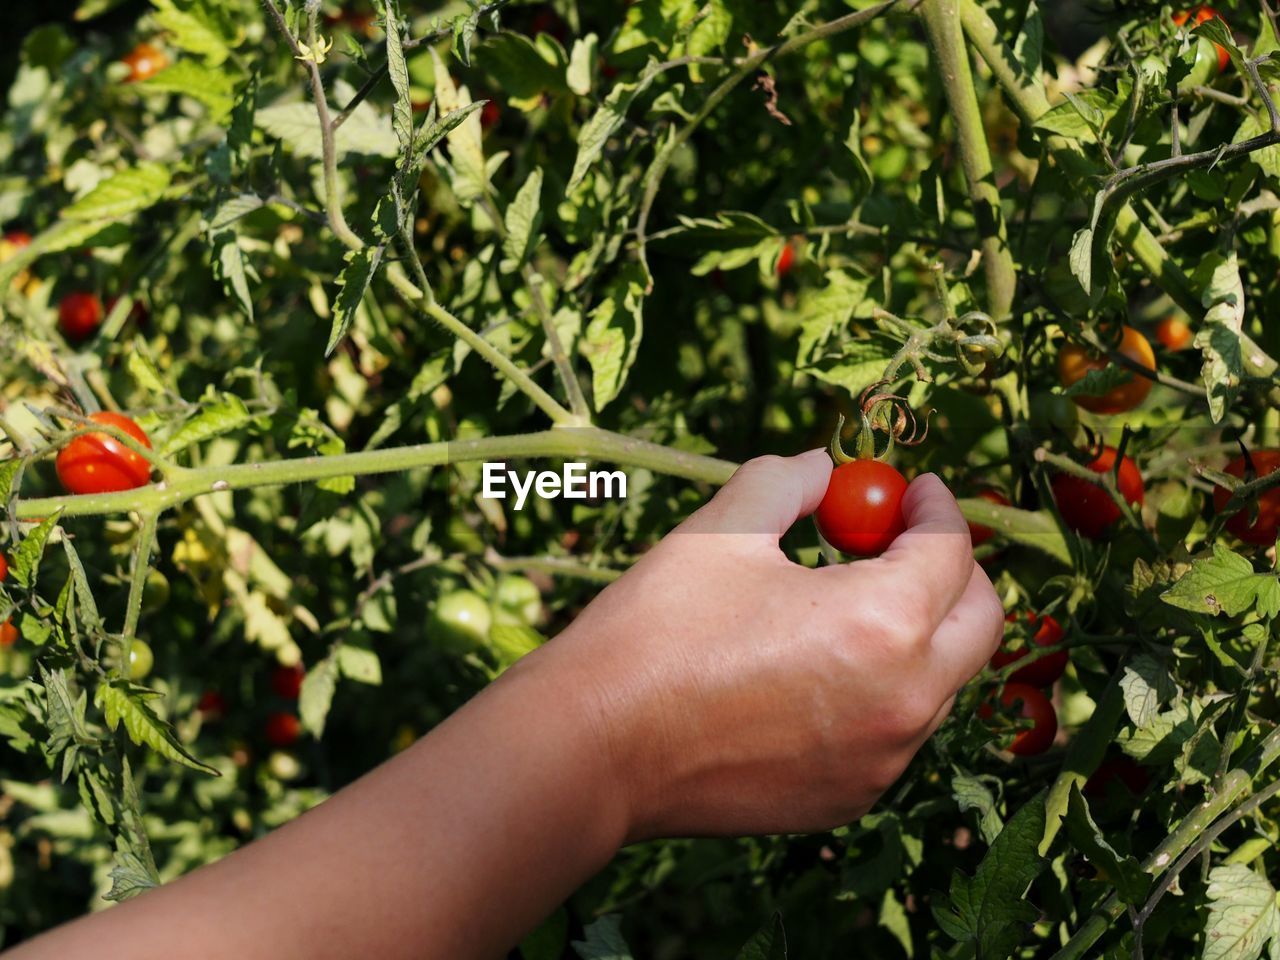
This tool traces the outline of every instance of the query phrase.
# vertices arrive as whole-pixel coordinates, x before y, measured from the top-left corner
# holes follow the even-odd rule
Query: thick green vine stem
[[[717,485],[725,483],[739,466],[733,462],[679,450],[594,427],[558,427],[552,430],[512,436],[475,438],[337,455],[316,456],[257,463],[186,469],[173,478],[133,490],[102,494],[17,500],[11,508],[16,519],[30,521],[61,509],[64,517],[162,511],[209,493],[315,481],[347,476],[381,474],[468,461],[516,458],[580,458],[648,469],[658,473]]]
[[[933,50],[956,132],[960,158],[967,182],[974,215],[982,238],[982,257],[986,279],[989,311],[994,318],[1001,319],[1010,314],[1017,284],[1017,274],[1009,244],[984,126],[960,20],[958,0],[925,0],[918,9]]]

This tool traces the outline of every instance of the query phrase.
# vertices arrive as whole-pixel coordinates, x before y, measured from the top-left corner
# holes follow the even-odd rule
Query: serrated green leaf
[[[381,685],[382,679],[381,663],[376,653],[369,649],[341,643],[336,650],[337,665],[342,675],[357,682],[375,686]]]
[[[1122,856],[1109,844],[1092,818],[1078,785],[1072,785],[1064,825],[1071,842],[1115,887],[1117,893],[1124,903],[1136,907],[1144,903],[1151,886],[1152,878],[1132,856]]]
[[[1280,942],[1280,908],[1277,904],[1277,892],[1267,878],[1240,864],[1227,864],[1210,870],[1206,893],[1209,903],[1208,915],[1205,922],[1202,960],[1256,960],[1269,942],[1273,945],[1272,956],[1275,956],[1275,945]]]
[[[214,119],[220,119],[230,112],[234,103],[234,76],[224,65],[208,66],[191,59],[183,58],[148,79],[138,82],[135,86],[147,90],[171,93],[189,97],[206,106]]]
[[[535,167],[528,177],[507,209],[505,216],[506,235],[503,250],[515,270],[523,265],[531,255],[539,240],[538,231],[541,225],[542,217],[540,206],[543,175],[540,167]]]
[[[338,673],[338,663],[335,655],[331,655],[314,665],[307,673],[303,680],[299,697],[299,714],[305,729],[318,739],[322,736],[325,724],[336,688]]]
[[[196,416],[187,420],[165,442],[161,450],[163,456],[171,456],[197,443],[241,429],[251,424],[254,418],[240,398],[232,393],[217,394],[212,400],[202,401],[201,410]]]
[[[1260,589],[1275,582],[1274,574],[1256,574],[1249,560],[1218,544],[1214,546],[1212,558],[1194,561],[1190,570],[1160,597],[1168,604],[1188,611],[1216,616],[1221,613],[1234,617],[1252,608],[1258,599]]]
[[[114,731],[123,723],[130,740],[140,746],[146,746],[162,757],[176,763],[217,776],[219,771],[193,757],[176,738],[168,724],[161,720],[145,701],[159,695],[123,681],[103,681],[98,684],[94,702],[103,712],[108,728]]]
[[[35,587],[38,569],[49,537],[58,524],[62,512],[60,508],[55,514],[46,518],[37,526],[29,531],[12,554],[10,558],[10,571],[16,581],[24,587],[31,589]]]
[[[639,267],[631,265],[623,269],[610,286],[608,294],[592,312],[580,349],[593,369],[593,396],[596,411],[600,411],[618,396],[637,354],[643,332],[644,276]]]
[[[64,219],[78,221],[98,221],[123,218],[152,206],[162,198],[170,182],[170,174],[165,166],[155,163],[145,163],[138,166],[121,170],[96,185],[90,192],[62,210],[61,215]]]

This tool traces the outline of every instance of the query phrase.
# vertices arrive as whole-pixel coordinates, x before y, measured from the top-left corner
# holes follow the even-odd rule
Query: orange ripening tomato
[[[146,459],[114,437],[105,433],[88,433],[74,437],[58,454],[55,465],[57,475],[64,489],[73,494],[91,494],[122,491],[143,486],[150,482],[151,466]],[[151,445],[145,432],[129,417],[115,412],[97,412],[87,418],[93,422],[120,429],[148,449]]]
[[[168,66],[169,62],[168,57],[160,50],[147,42],[140,42],[122,59],[123,63],[128,66],[130,71],[126,81],[130,83],[144,81],[154,76]]]
[[[971,537],[972,545],[976,547],[986,543],[994,537],[995,531],[991,528],[981,524],[969,522],[968,526]],[[991,489],[985,489],[977,492],[975,496],[997,505],[1010,506],[1010,502],[1003,494]]]
[[[1061,473],[1052,478],[1051,487],[1059,512],[1067,525],[1090,539],[1099,539],[1121,516],[1121,510],[1103,487],[1077,476]],[[1120,493],[1127,502],[1136,508],[1144,502],[1144,487],[1142,477],[1137,465],[1126,455],[1121,461],[1118,472],[1118,485]],[[1086,467],[1095,473],[1106,474],[1113,470],[1117,451],[1111,447],[1103,447],[1101,451]]]
[[[1269,546],[1275,543],[1280,521],[1280,487],[1273,487],[1260,495],[1257,500],[1257,517],[1251,524],[1249,508],[1239,511],[1227,520],[1225,528],[1242,541],[1256,545]],[[1280,450],[1256,450],[1250,454],[1257,477],[1266,476],[1280,469]],[[1239,478],[1245,478],[1247,465],[1243,455],[1232,460],[1225,468],[1226,473]],[[1219,512],[1225,507],[1231,496],[1226,489],[1219,487],[1214,490],[1214,507]]]
[[[14,626],[11,619],[6,619],[0,626],[0,647],[7,648],[11,647],[16,644],[20,636],[18,628]]]
[[[1192,28],[1210,20],[1217,18],[1225,24],[1225,19],[1213,8],[1209,6],[1200,6],[1194,10],[1195,17]],[[1219,72],[1225,71],[1230,62],[1230,55],[1224,46],[1214,43],[1218,59],[1218,66]],[[1180,11],[1172,16],[1173,23],[1180,27],[1186,25],[1193,11]]]
[[[1166,349],[1172,352],[1182,351],[1191,345],[1194,335],[1189,325],[1178,317],[1171,316],[1160,320],[1155,329],[1156,340]]]
[[[1100,396],[1076,396],[1072,398],[1077,405],[1094,413],[1115,414],[1132,410],[1144,401],[1152,388],[1152,380],[1131,371],[1129,380]],[[1111,361],[1078,344],[1066,343],[1058,350],[1057,369],[1061,385],[1066,388],[1085,378],[1090,371],[1106,369]],[[1125,325],[1122,329],[1122,338],[1118,348],[1121,354],[1146,368],[1154,369],[1156,365],[1154,353],[1148,340],[1132,327]]]

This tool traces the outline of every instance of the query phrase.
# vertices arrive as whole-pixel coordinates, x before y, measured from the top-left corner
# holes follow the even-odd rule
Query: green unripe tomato
[[[538,622],[542,609],[542,600],[540,590],[532,581],[525,577],[517,575],[504,575],[498,580],[493,597],[495,621],[500,624],[523,625],[532,626]]]
[[[488,643],[492,617],[489,605],[475,592],[468,590],[458,590],[439,598],[432,616],[429,635],[444,651],[457,655],[463,655],[485,647]]]
[[[1060,432],[1069,437],[1075,433],[1078,425],[1078,411],[1075,403],[1068,397],[1058,394],[1043,392],[1032,394],[1029,401],[1029,419],[1032,426],[1037,432],[1046,433]]]
[[[144,585],[142,599],[142,609],[149,611],[155,611],[161,609],[168,603],[171,593],[170,585],[166,576],[158,570],[152,569],[147,575]]]
[[[133,681],[140,681],[149,675],[154,664],[154,656],[151,647],[144,641],[135,638],[129,646],[128,678]]]
[[[267,760],[267,767],[271,776],[282,782],[290,782],[298,779],[304,772],[302,764],[292,753],[282,750],[273,750]]]

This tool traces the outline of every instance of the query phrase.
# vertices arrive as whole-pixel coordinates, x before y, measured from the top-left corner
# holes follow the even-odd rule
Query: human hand
[[[824,494],[832,466],[823,450],[791,458],[765,457],[746,463],[720,492],[595,600],[545,651],[590,689],[617,790],[627,811],[628,840],[685,835],[812,832],[848,822],[865,813],[947,715],[957,690],[986,663],[1002,639],[1003,609],[984,571],[974,562],[969,531],[948,488],[933,474],[913,480],[902,503],[908,529],[878,558],[812,570],[795,564],[778,548],[779,537],[799,518],[813,513]]]

